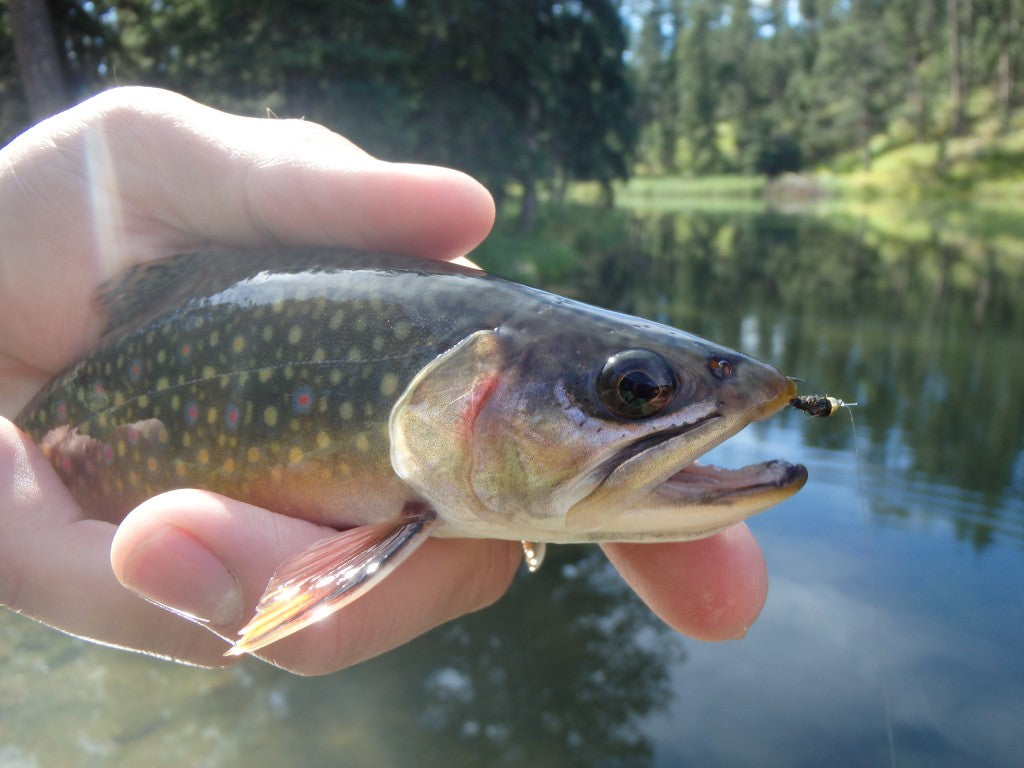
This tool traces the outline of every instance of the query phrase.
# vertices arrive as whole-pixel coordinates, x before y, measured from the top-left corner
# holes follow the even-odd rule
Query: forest
[[[9,0],[0,16],[0,140],[5,141],[47,114],[114,84],[147,84],[173,89],[210,104],[241,113],[301,117],[325,123],[382,157],[452,165],[480,177],[500,199],[508,188],[522,192],[525,209],[532,209],[539,188],[557,198],[572,181],[595,181],[609,196],[613,182],[633,176],[740,174],[768,176],[825,167],[841,171],[870,167],[878,153],[913,142],[936,141],[941,166],[947,141],[976,132],[988,144],[1021,129],[1024,0],[467,0],[356,0],[344,3],[220,0]],[[994,176],[1021,173],[1022,150],[1014,143],[983,171]]]

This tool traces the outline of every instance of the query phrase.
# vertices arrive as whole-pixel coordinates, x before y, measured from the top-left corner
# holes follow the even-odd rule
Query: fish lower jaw
[[[807,481],[807,469],[801,465],[779,460],[773,460],[736,469],[727,469],[695,462],[678,471],[643,497],[635,500],[628,510],[606,522],[600,529],[577,534],[577,541],[611,541],[634,542],[681,541],[705,538],[781,502],[798,491]]]

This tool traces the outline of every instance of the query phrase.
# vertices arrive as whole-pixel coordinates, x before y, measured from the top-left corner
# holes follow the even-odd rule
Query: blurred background
[[[0,8],[0,143],[55,111],[115,84],[153,84],[241,114],[301,117],[326,124],[380,157],[451,165],[481,178],[500,204],[496,229],[473,257],[492,271],[581,299],[676,325],[768,360],[806,384],[860,405],[824,421],[789,412],[743,432],[709,458],[730,467],[778,456],[807,464],[811,480],[799,495],[750,522],[765,549],[772,584],[765,612],[743,641],[714,645],[684,639],[658,623],[593,547],[553,547],[540,574],[522,574],[503,601],[376,660],[321,679],[301,679],[249,659],[226,671],[200,671],[84,644],[9,613],[0,614],[0,764],[16,766],[446,765],[451,766],[1014,766],[1024,753],[1024,46],[1020,44],[1024,0],[579,0],[399,0],[371,2],[156,0],[123,3],[11,0]]]

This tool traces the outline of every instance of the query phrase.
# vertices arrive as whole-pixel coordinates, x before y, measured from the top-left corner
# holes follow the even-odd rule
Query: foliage
[[[1024,0],[765,0],[633,0],[627,3],[638,31],[633,47],[640,110],[640,167],[646,172],[674,173],[683,157],[682,171],[697,174],[732,172],[774,175],[847,157],[866,169],[875,160],[879,135],[902,135],[904,141],[957,137],[995,113],[1001,131],[1009,129],[1024,97],[1024,62],[1019,43]],[[992,95],[984,105],[974,98],[983,91]]]
[[[511,179],[532,190],[539,179],[588,179],[607,185],[627,175],[635,142],[631,88],[623,61],[627,41],[617,6],[610,0],[578,0],[569,4],[552,0],[406,0],[383,3],[364,0],[343,3],[222,0],[131,1],[123,2],[60,0],[51,4],[56,36],[64,53],[69,90],[78,98],[113,84],[141,83],[170,88],[225,109],[260,114],[266,108],[283,117],[303,117],[330,125],[373,152],[392,158],[455,165],[483,178],[499,193]],[[13,71],[0,59],[0,96],[17,92]],[[25,113],[5,105],[0,126],[9,137]],[[0,16],[0,53],[10,49],[10,29]]]

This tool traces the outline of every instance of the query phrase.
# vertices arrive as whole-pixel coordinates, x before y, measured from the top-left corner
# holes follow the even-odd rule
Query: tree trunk
[[[1001,127],[1004,132],[1009,129],[1011,113],[1016,105],[1014,97],[1015,81],[1015,70],[1017,61],[1016,46],[1020,44],[1018,38],[1020,25],[1016,2],[1010,2],[1007,11],[1008,16],[1005,20],[1005,30],[1000,43],[1000,48],[997,63],[997,90]]]
[[[962,134],[966,125],[967,99],[970,88],[970,54],[961,16],[966,15],[970,25],[971,0],[946,0],[946,21],[949,26],[949,99],[950,103],[949,134],[956,137]]]
[[[34,120],[41,120],[68,106],[70,100],[46,0],[9,0],[8,5],[12,34],[21,82],[31,115]]]

